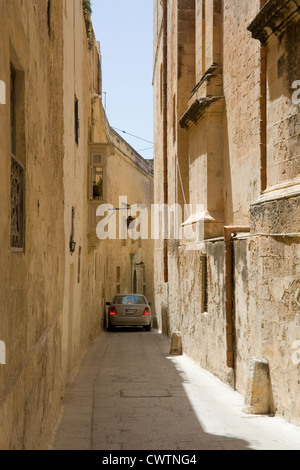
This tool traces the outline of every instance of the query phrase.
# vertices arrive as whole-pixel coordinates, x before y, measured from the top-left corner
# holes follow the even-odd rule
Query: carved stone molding
[[[224,96],[208,96],[204,98],[196,99],[186,112],[181,118],[179,122],[180,126],[185,129],[188,130],[201,119],[210,107],[213,104],[221,100],[224,100]]]
[[[249,26],[248,30],[252,33],[252,37],[259,40],[265,46],[269,38],[273,35],[275,35],[280,38],[289,23],[300,17],[300,0],[268,0],[264,6]]]

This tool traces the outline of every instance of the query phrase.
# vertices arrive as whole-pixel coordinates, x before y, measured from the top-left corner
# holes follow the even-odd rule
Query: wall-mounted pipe
[[[261,188],[261,192],[265,191],[267,187],[267,52],[265,47],[261,45],[260,54],[260,170]]]
[[[163,23],[163,85],[162,89],[163,93],[162,107],[163,115],[163,184],[164,200],[164,204],[168,205],[168,135],[167,122],[168,118],[167,114],[168,96],[167,98],[168,86],[168,0],[162,0],[163,15],[162,19]],[[168,281],[168,241],[166,238],[164,241],[163,255],[164,259],[164,280],[166,284]]]
[[[225,301],[226,323],[226,342],[227,366],[232,369],[234,369],[234,319],[233,312],[234,314],[233,303],[233,286],[234,282],[233,271],[233,249],[232,234],[240,232],[250,232],[250,226],[224,226],[225,252]]]
[[[265,191],[267,187],[267,48],[261,44],[260,51],[260,172],[261,188],[261,192]],[[267,0],[260,0],[260,8],[263,8]]]

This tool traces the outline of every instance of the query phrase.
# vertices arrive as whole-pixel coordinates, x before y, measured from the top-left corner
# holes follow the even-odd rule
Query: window
[[[138,271],[134,270],[133,277],[133,293],[136,294],[138,290],[137,277],[137,272]]]
[[[24,170],[22,166],[12,156],[11,163],[11,248],[15,249],[22,250],[24,246]]]
[[[208,310],[208,279],[207,260],[207,256],[202,254],[201,259],[202,280],[202,313],[207,312]]]
[[[48,0],[47,7],[47,19],[48,35],[50,39],[51,33],[51,28],[52,30],[51,25],[51,0]]]
[[[97,215],[97,209],[99,205],[104,204],[107,200],[108,193],[107,180],[107,168],[108,158],[114,153],[114,146],[111,144],[98,143],[94,142],[89,142],[89,161],[88,176],[87,195],[89,202],[88,208],[89,214],[88,218],[89,220],[88,233],[92,235],[96,235],[96,229],[100,219]]]
[[[79,143],[79,103],[77,98],[75,94],[75,108],[74,112],[75,116],[75,141],[78,146]]]
[[[121,290],[120,280],[121,278],[121,270],[120,266],[117,266],[116,271],[116,290],[117,294],[120,294]]]
[[[91,152],[90,157],[91,182],[90,198],[93,200],[102,201],[106,200],[105,199],[105,171],[106,157],[104,152],[100,154],[100,151],[95,150],[95,152]]]
[[[103,200],[103,167],[101,164],[101,155],[95,155],[93,164],[92,169],[93,192],[93,199],[96,199]]]
[[[75,209],[76,208],[72,207],[71,216],[71,232],[69,245],[70,249],[70,253],[73,254],[75,251],[76,246],[76,242],[74,240],[74,232],[75,214]]]
[[[98,280],[98,253],[96,252],[94,252],[94,282],[97,282]]]
[[[77,282],[80,283],[81,277],[81,258],[82,248],[80,245],[78,252],[78,265],[77,278]]]
[[[17,136],[21,140],[22,133],[24,122],[22,111],[24,107],[22,97],[24,80],[22,73],[18,73],[11,64],[10,89],[10,110],[11,132],[11,231],[10,244],[13,251],[23,251],[24,247],[24,194],[25,178],[24,167],[19,158],[20,156],[20,148],[22,148],[22,142],[17,142]]]
[[[136,295],[121,295],[115,297],[113,303],[116,305],[145,305],[146,303],[146,298],[145,300],[144,296]]]

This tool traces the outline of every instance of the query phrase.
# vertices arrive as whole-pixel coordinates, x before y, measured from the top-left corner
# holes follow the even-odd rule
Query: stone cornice
[[[218,76],[218,74],[216,73],[220,67],[218,64],[214,63],[213,63],[204,74],[199,82],[195,87],[192,92],[192,96],[194,95],[203,84],[205,81],[209,81],[209,80]]]
[[[212,104],[225,98],[222,96],[208,96],[204,98],[196,99],[179,121],[181,127],[188,130],[202,118],[207,110]]]
[[[280,37],[284,31],[287,25],[297,17],[300,18],[300,0],[268,0],[247,29],[252,33],[252,37],[259,40],[265,46],[270,36],[275,35]]]
[[[251,206],[255,206],[276,201],[281,199],[285,199],[298,198],[300,195],[300,179],[296,179],[289,182],[286,182],[269,188],[262,193],[258,199],[258,200],[252,203]]]

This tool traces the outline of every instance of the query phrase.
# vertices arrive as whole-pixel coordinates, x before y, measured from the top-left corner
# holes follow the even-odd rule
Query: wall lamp
[[[73,240],[71,236],[70,241],[70,245],[69,243],[70,248],[70,252],[72,255],[75,251],[76,247],[76,242],[74,241]]]
[[[130,215],[127,219],[127,228],[129,228],[131,223],[135,220],[137,219],[131,216]]]
[[[139,263],[134,263],[134,266],[138,266],[143,267],[145,266],[145,264],[143,261]]]

